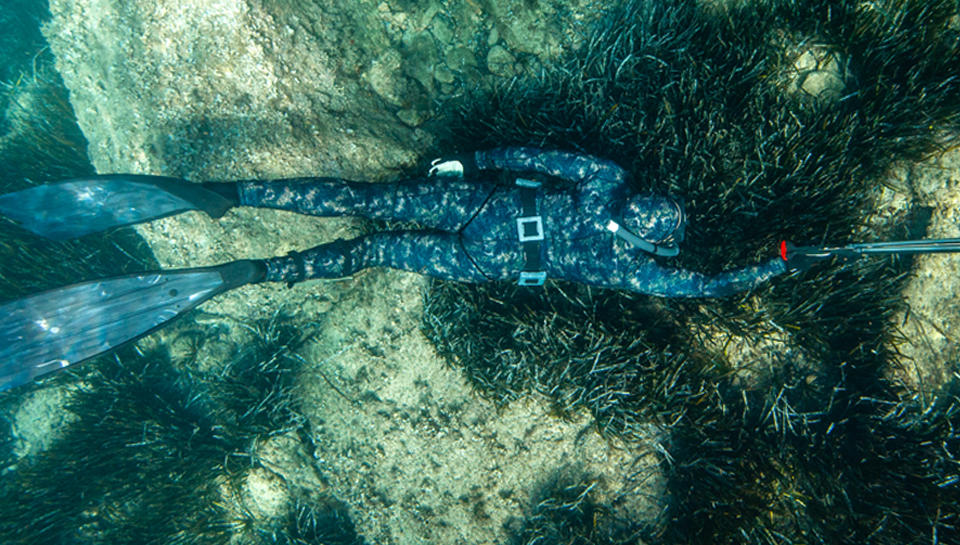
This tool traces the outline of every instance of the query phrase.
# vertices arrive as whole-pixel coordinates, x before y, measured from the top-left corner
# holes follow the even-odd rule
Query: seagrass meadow
[[[716,301],[677,301],[614,293],[557,282],[538,293],[512,286],[470,286],[435,283],[427,297],[426,332],[480,391],[504,404],[535,391],[550,398],[558,415],[587,406],[602,433],[622,437],[643,433],[651,421],[668,428],[669,503],[662,528],[644,538],[661,543],[951,543],[958,539],[957,370],[931,401],[891,380],[889,369],[903,365],[896,347],[902,340],[890,318],[906,304],[900,293],[911,266],[910,260],[835,263],[779,280],[753,294]],[[450,135],[461,149],[505,144],[572,147],[629,165],[637,190],[681,195],[691,220],[680,266],[713,272],[770,255],[780,239],[809,243],[924,237],[930,210],[918,205],[876,220],[879,189],[895,168],[954,148],[960,120],[960,21],[957,2],[721,2],[707,7],[678,2],[630,3],[576,55],[533,78],[519,78],[495,93],[476,97]],[[545,518],[558,529],[548,542],[623,543],[622,524],[610,521],[610,535],[595,532],[603,507],[567,510],[568,522]],[[536,532],[524,534],[529,544],[545,538]],[[704,332],[724,338],[721,350]]]
[[[905,350],[918,340],[903,333],[913,302],[904,295],[912,279],[928,273],[920,259],[885,258],[821,264],[748,293],[724,299],[672,300],[551,281],[541,290],[506,284],[470,285],[427,281],[410,327],[467,387],[468,398],[418,376],[409,393],[418,410],[406,412],[368,377],[388,374],[392,347],[369,340],[409,337],[400,318],[380,338],[353,333],[318,346],[336,319],[288,314],[294,307],[270,309],[265,318],[242,319],[200,309],[158,335],[25,388],[0,394],[0,542],[14,544],[217,544],[506,543],[518,545],[603,544],[960,544],[960,363],[946,350],[934,384],[906,380],[908,370],[933,365]],[[637,190],[678,195],[690,218],[681,254],[663,264],[711,273],[769,258],[782,238],[804,245],[930,237],[949,212],[915,196],[919,182],[901,183],[903,169],[956,153],[960,128],[960,4],[955,0],[828,1],[824,0],[656,0],[607,4],[582,41],[548,64],[532,53],[515,52],[517,70],[497,79],[469,62],[416,128],[417,160],[485,147],[520,145],[570,149],[615,160],[631,173]],[[0,14],[0,193],[95,171],[74,103],[38,28],[49,15],[44,3],[10,0]],[[543,419],[570,424],[577,446],[598,435],[609,450],[630,451],[657,438],[653,455],[664,485],[648,489],[655,516],[631,516],[629,494],[609,493],[613,478],[574,456],[514,482],[490,482],[445,499],[465,514],[417,499],[438,487],[436,450],[445,436],[473,437],[466,428],[515,417],[515,407],[544,400],[549,410]],[[162,263],[146,240],[129,227],[71,242],[42,242],[0,218],[0,301],[94,276],[155,269]],[[172,174],[214,173],[217,159],[245,168],[228,150],[249,125],[267,134],[272,125],[254,123],[255,96],[239,100],[243,123],[220,119],[163,134]],[[395,494],[401,460],[390,461],[388,436],[408,424],[429,431],[413,486]],[[372,272],[369,291],[340,297],[345,308],[388,296],[393,284]],[[244,9],[303,14],[321,3],[250,2]],[[364,458],[363,420],[382,418],[372,455]],[[364,364],[352,374],[335,365],[341,352],[388,365]],[[336,445],[334,408],[357,434]],[[543,0],[513,3],[557,17],[565,13]],[[431,95],[412,84],[402,87],[419,109]],[[522,457],[490,439],[504,454],[490,463],[507,466]],[[357,459],[358,473],[336,476],[339,459]],[[382,2],[413,14],[416,2]],[[472,404],[494,409],[479,417],[463,406]],[[645,475],[642,467],[624,464],[615,471]],[[430,49],[407,39],[396,50]],[[459,2],[429,2],[441,14]],[[891,206],[890,192],[909,195]],[[379,524],[399,529],[375,536]],[[413,173],[412,163],[390,168]],[[960,172],[942,172],[955,184]]]

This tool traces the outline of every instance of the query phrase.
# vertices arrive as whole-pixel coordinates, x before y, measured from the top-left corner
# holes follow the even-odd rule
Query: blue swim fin
[[[210,189],[214,184],[201,184],[175,178],[141,175],[116,174],[96,176],[37,186],[0,196],[0,214],[16,221],[24,228],[38,235],[55,240],[65,240],[112,228],[156,219],[188,210],[201,210],[216,219],[237,203],[226,196]]]
[[[133,274],[85,282],[40,293],[0,305],[0,391],[24,384],[40,376],[81,362],[144,336],[167,324],[203,302],[230,289],[262,280],[265,270],[262,262],[243,260],[210,267]]]

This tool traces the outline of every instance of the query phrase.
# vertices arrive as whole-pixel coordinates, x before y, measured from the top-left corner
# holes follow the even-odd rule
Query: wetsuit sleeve
[[[495,170],[525,172],[534,172],[580,184],[589,180],[604,187],[591,187],[593,191],[603,191],[624,184],[627,179],[627,172],[614,162],[586,155],[562,151],[548,151],[536,148],[524,147],[514,147],[510,148],[498,148],[475,152],[475,159],[477,170]]]
[[[651,259],[638,260],[635,267],[625,279],[627,289],[648,294],[666,297],[721,297],[751,289],[787,271],[785,262],[778,257],[765,263],[712,275],[706,275],[690,271],[662,267]]]

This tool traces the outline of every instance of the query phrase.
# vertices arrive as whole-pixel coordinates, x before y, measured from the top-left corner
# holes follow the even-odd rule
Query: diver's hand
[[[467,154],[459,154],[441,158],[434,159],[428,172],[428,176],[433,177],[457,177],[461,178],[475,175],[478,169],[477,168],[475,157],[472,152]]]
[[[784,261],[788,271],[795,272],[801,272],[807,270],[817,264],[823,262],[831,256],[809,252],[809,247],[798,247],[784,240],[780,244],[780,257]]]

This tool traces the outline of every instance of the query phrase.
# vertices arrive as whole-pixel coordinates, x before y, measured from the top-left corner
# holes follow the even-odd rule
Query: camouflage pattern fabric
[[[327,178],[311,178],[239,182],[240,205],[275,208],[320,216],[360,216],[378,219],[415,222],[422,228],[377,233],[350,240],[339,240],[293,255],[267,259],[267,280],[288,282],[311,278],[334,278],[348,276],[369,267],[390,267],[463,283],[517,279],[525,264],[516,221],[522,214],[521,187],[482,179],[436,177],[389,183],[366,183]],[[667,297],[695,297],[722,296],[751,288],[787,270],[779,257],[764,263],[711,276],[659,265],[654,258],[613,235],[606,228],[608,221],[631,211],[623,209],[631,194],[627,173],[613,162],[575,153],[524,148],[501,148],[473,154],[479,171],[510,173],[511,178],[549,177],[548,181],[535,190],[536,209],[542,218],[544,239],[540,244],[540,265],[549,278],[574,281],[601,287],[629,290]],[[674,226],[657,226],[657,209],[641,210],[650,232],[664,232]],[[652,207],[666,207],[664,199],[641,199]]]

